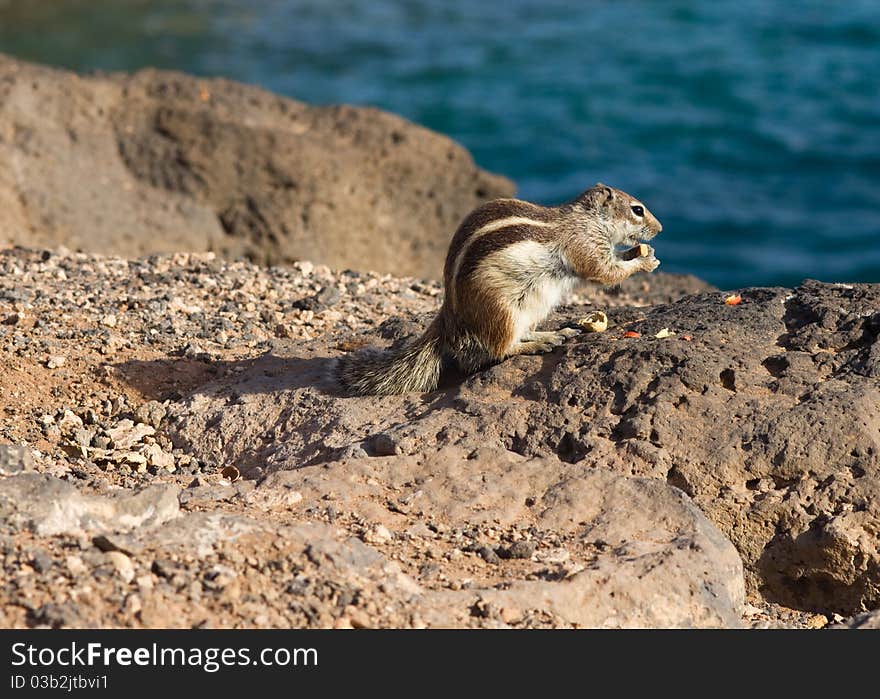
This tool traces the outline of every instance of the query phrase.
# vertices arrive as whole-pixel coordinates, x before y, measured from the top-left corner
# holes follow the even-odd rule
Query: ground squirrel
[[[498,199],[478,207],[465,218],[452,239],[444,268],[445,297],[441,310],[423,335],[397,351],[369,350],[339,358],[337,379],[349,393],[359,395],[382,395],[429,391],[437,388],[444,359],[452,361],[467,374],[511,356],[548,352],[579,331],[569,328],[543,333],[533,330],[578,282],[586,280],[615,285],[638,271],[652,272],[660,263],[647,245],[647,255],[626,260],[617,246],[632,246],[656,236],[663,227],[643,204],[626,193],[599,183],[568,203],[555,207],[544,207],[515,199]]]

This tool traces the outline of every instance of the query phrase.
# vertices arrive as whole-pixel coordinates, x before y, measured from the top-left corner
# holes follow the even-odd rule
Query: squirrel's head
[[[594,215],[598,216],[610,234],[613,245],[635,245],[642,241],[650,240],[662,231],[662,226],[657,218],[641,202],[625,192],[608,186],[602,183],[598,183],[585,192],[575,201],[575,205],[580,206]]]

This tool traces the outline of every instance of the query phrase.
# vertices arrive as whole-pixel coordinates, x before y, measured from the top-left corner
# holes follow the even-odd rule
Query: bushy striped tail
[[[337,377],[340,384],[352,395],[389,395],[413,392],[427,392],[435,389],[439,382],[442,360],[442,345],[439,328],[439,318],[435,320],[423,335],[397,351],[370,349],[341,357],[337,366]]]

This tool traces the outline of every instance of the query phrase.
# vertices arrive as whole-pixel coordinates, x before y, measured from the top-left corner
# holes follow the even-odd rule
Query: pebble
[[[130,558],[122,552],[113,550],[115,551],[109,551],[104,554],[106,560],[110,562],[118,575],[126,583],[131,582],[135,576],[134,566]]]
[[[66,357],[59,355],[50,355],[46,361],[46,367],[53,370],[61,367],[65,365],[66,361]]]
[[[111,439],[115,449],[128,449],[138,442],[142,441],[144,437],[155,435],[155,430],[152,426],[141,423],[135,424],[132,420],[124,419],[119,421],[114,428],[107,430],[107,434]]]
[[[83,421],[75,414],[70,410],[64,410],[62,417],[57,422],[58,427],[66,434],[72,434],[77,430],[83,428]]]
[[[143,404],[136,410],[135,417],[138,422],[151,426],[156,429],[158,429],[166,415],[167,411],[163,404],[154,400]]]
[[[487,546],[482,546],[477,550],[477,554],[487,563],[492,564],[499,564],[501,560],[497,553],[491,548]]]
[[[165,451],[157,444],[150,444],[143,449],[142,454],[145,459],[147,464],[154,467],[168,471],[175,471],[175,461],[173,455]]]
[[[396,440],[390,435],[386,433],[380,433],[372,437],[369,441],[369,446],[374,456],[392,456],[398,454],[400,450]]]
[[[44,573],[51,569],[53,565],[53,559],[45,551],[38,551],[34,553],[31,561],[31,565],[33,569],[40,573]]]
[[[0,474],[8,475],[33,470],[34,466],[34,460],[31,451],[28,447],[23,446],[0,444]]]
[[[81,557],[74,555],[69,555],[65,557],[65,565],[72,576],[77,577],[84,575],[88,569]]]
[[[383,544],[389,542],[393,537],[392,533],[384,526],[380,524],[370,527],[364,534],[363,539],[366,543],[373,544]]]
[[[498,553],[502,558],[515,559],[530,559],[535,552],[536,546],[534,542],[521,540],[513,543],[508,547],[499,549]]]

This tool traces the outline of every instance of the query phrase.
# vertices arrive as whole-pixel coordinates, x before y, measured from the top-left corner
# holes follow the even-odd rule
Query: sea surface
[[[0,0],[0,52],[80,70],[127,70],[155,66],[252,82],[306,102],[368,104],[392,111],[462,142],[481,166],[513,178],[523,198],[546,204],[564,202],[600,179],[640,197],[665,224],[656,246],[663,270],[694,273],[722,287],[796,283],[808,277],[831,281],[880,281],[880,0],[582,0],[394,0]]]

